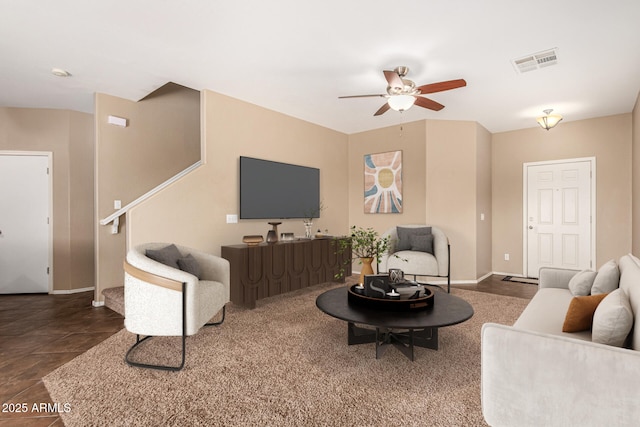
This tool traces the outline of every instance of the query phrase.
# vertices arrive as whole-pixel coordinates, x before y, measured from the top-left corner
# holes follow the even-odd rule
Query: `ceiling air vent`
[[[558,61],[557,48],[544,51],[512,60],[514,67],[518,73],[523,73],[545,67],[556,65]]]

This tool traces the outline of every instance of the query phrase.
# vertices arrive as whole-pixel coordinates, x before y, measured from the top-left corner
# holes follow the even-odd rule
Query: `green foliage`
[[[361,264],[361,258],[371,258],[375,259],[376,264],[379,264],[383,255],[389,250],[390,240],[390,236],[380,237],[377,231],[370,228],[366,228],[351,226],[351,237],[339,240],[337,253],[341,254],[350,249],[352,256],[344,263],[349,263],[356,259]],[[341,268],[339,273],[335,275],[335,279],[341,279],[344,274],[344,268]],[[407,260],[396,255],[397,254],[391,254],[395,257],[406,262]]]
[[[378,264],[379,263],[383,254],[387,252],[389,245],[389,236],[384,237],[380,237],[377,231],[376,231],[371,228],[364,228],[352,226],[350,239],[345,239],[340,241],[340,249],[343,253],[349,246],[351,249],[353,259],[370,258],[374,258]]]

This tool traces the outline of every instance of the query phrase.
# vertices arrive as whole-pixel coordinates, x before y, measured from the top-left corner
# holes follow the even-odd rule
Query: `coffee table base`
[[[376,342],[376,359],[379,359],[384,353],[389,345],[393,345],[407,357],[414,362],[414,346],[438,350],[438,328],[434,327],[421,329],[411,329],[400,331],[394,331],[390,329],[377,327],[375,330],[360,327],[351,322],[348,322],[348,345],[355,345]]]

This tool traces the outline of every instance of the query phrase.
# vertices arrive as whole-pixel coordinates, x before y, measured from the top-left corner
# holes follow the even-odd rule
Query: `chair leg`
[[[179,371],[183,368],[185,364],[186,352],[186,336],[184,335],[181,337],[182,341],[182,345],[181,364],[178,366],[173,366],[161,365],[149,364],[138,362],[133,361],[130,357],[130,353],[139,345],[151,338],[155,338],[152,336],[147,336],[140,340],[140,335],[136,335],[136,342],[127,352],[125,356],[125,360],[128,365],[136,367],[169,371]]]
[[[171,371],[178,371],[184,368],[186,356],[186,311],[186,283],[182,283],[182,333],[181,337],[182,343],[181,358],[181,362],[179,366],[173,366],[149,364],[133,361],[130,357],[130,353],[143,342],[154,337],[152,336],[147,336],[141,340],[139,334],[136,335],[136,343],[126,352],[125,359],[126,363],[132,366],[144,368]]]
[[[222,318],[220,321],[216,322],[210,322],[205,324],[204,326],[218,326],[222,324],[224,322],[226,314],[226,306],[223,306],[222,311]]]
[[[451,268],[451,253],[450,244],[447,245],[448,254],[448,258],[447,263],[448,261],[447,272],[447,288],[448,288],[447,292],[450,293],[450,288]]]

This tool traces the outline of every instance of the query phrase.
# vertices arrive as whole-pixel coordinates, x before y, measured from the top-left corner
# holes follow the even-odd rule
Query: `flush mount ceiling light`
[[[563,118],[561,115],[555,114],[551,114],[552,109],[543,110],[546,116],[538,117],[537,120],[538,124],[545,130],[549,130],[557,125]]]
[[[68,77],[72,75],[67,71],[63,69],[59,68],[52,68],[51,73],[56,76],[61,77]]]

